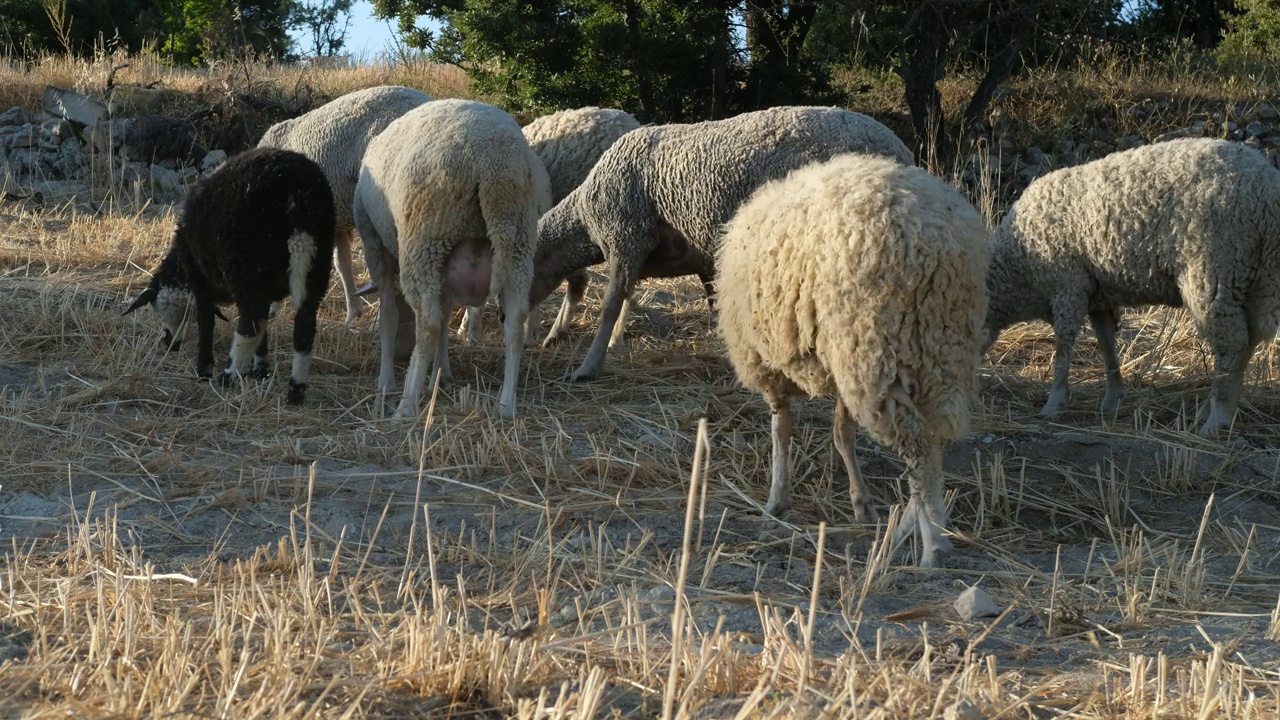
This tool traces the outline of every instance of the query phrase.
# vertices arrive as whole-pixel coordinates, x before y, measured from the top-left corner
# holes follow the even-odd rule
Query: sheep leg
[[[384,269],[375,281],[378,287],[379,303],[380,369],[377,385],[378,393],[392,393],[396,388],[394,364],[400,321],[400,312],[403,301],[396,291],[394,273],[389,262],[384,259]]]
[[[625,328],[634,303],[632,296],[628,293],[620,309],[617,321],[610,336],[609,347],[610,350],[616,349],[625,350],[627,346],[627,342],[625,338]]]
[[[234,335],[230,356],[230,362],[220,378],[220,384],[225,386],[251,372],[254,351],[260,344],[266,329],[267,303],[262,303],[260,308],[257,303],[238,304],[239,316],[237,329]]]
[[[920,566],[934,568],[943,566],[953,550],[953,546],[943,533],[948,525],[948,514],[945,506],[940,447],[916,436],[902,447],[896,448],[906,462],[910,498],[891,541],[896,548],[909,534],[918,534],[921,540]]]
[[[704,291],[709,310],[714,312],[715,308],[714,283],[714,274],[706,272],[699,272],[698,276],[704,287]]]
[[[1216,433],[1230,428],[1236,412],[1244,375],[1253,352],[1253,346],[1250,342],[1247,321],[1240,310],[1212,312],[1207,319],[1205,335],[1214,351],[1215,369],[1208,405],[1210,409],[1198,433],[1204,437],[1210,437]]]
[[[204,379],[212,379],[214,372],[213,337],[215,318],[215,306],[213,302],[204,297],[204,292],[196,295],[196,314],[198,333],[197,356],[197,377]]]
[[[1091,313],[1089,317],[1103,355],[1106,378],[1106,389],[1102,405],[1102,413],[1109,418],[1114,417],[1125,394],[1124,386],[1116,342],[1117,316],[1113,308]]]
[[[480,325],[483,308],[478,306],[465,306],[463,320],[457,331],[458,337],[467,339],[470,343],[475,344],[479,342],[480,338]]]
[[[571,382],[583,382],[594,380],[603,368],[609,342],[620,315],[624,303],[630,294],[634,284],[629,278],[632,274],[615,265],[607,289],[600,323],[589,351],[579,367],[567,378]]]
[[[554,342],[567,333],[573,317],[584,296],[588,281],[588,276],[585,270],[579,270],[570,274],[567,279],[568,288],[563,300],[558,314],[551,329],[542,343],[543,348]]]
[[[417,416],[419,397],[424,388],[427,375],[428,353],[440,350],[440,335],[446,331],[440,295],[437,295],[428,302],[419,302],[415,308],[416,319],[415,326],[416,340],[406,376],[404,391],[401,402],[395,413],[395,418],[413,418]],[[412,304],[413,299],[408,298]]]
[[[510,282],[504,285],[502,303],[503,312],[505,351],[504,377],[498,404],[500,416],[506,419],[515,418],[516,402],[516,387],[519,377],[520,363],[526,337],[525,333],[529,317],[528,302],[529,292],[528,287],[515,287],[516,283]]]
[[[764,509],[766,514],[778,518],[791,507],[789,455],[793,426],[790,399],[779,395],[768,395],[766,398],[771,408],[772,464],[772,476],[769,497]]]
[[[1054,358],[1054,379],[1046,402],[1039,414],[1043,419],[1055,419],[1067,406],[1070,397],[1068,379],[1075,341],[1078,333],[1080,321],[1085,313],[1078,310],[1075,297],[1054,304],[1054,330],[1057,341]]]
[[[309,379],[309,373],[317,325],[320,297],[316,295],[306,297],[298,306],[295,312],[293,335],[294,352],[289,383],[289,390],[286,402],[290,405],[301,405],[304,401]]]
[[[356,294],[357,289],[353,274],[351,248],[352,233],[350,229],[340,229],[335,231],[333,238],[335,265],[341,281],[347,310],[346,323],[351,323],[360,316],[362,309],[361,302]]]
[[[445,389],[451,384],[452,380],[448,354],[448,343],[449,335],[447,324],[442,324],[436,344],[432,376],[437,371],[439,372],[441,389]],[[442,315],[442,322],[451,312],[453,307],[451,295],[446,291],[442,291],[440,304]],[[475,308],[477,317],[479,313],[479,308]]]
[[[834,445],[845,465],[849,480],[851,500],[856,522],[866,525],[875,522],[875,513],[871,504],[871,493],[860,471],[855,452],[855,432],[851,417],[843,401],[837,400],[835,409],[833,429]]]
[[[255,351],[249,375],[256,379],[264,379],[270,376],[270,368],[267,361],[268,355],[268,333],[263,332]]]

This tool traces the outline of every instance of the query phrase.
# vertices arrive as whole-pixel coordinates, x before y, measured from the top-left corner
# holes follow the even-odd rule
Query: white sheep
[[[409,110],[430,101],[430,96],[418,90],[400,86],[377,86],[346,94],[301,116],[281,122],[268,129],[259,142],[259,147],[273,147],[300,152],[316,162],[324,172],[334,193],[337,222],[334,235],[335,260],[345,296],[348,323],[360,315],[360,302],[357,298],[351,258],[352,202],[362,157],[369,142],[389,124]]]
[[[530,148],[513,117],[493,106],[468,100],[443,100],[420,105],[392,123],[368,145],[355,192],[352,216],[364,242],[366,262],[380,298],[381,359],[378,388],[382,393],[394,390],[393,344],[399,317],[393,298],[398,281],[415,316],[415,344],[397,417],[417,415],[418,397],[425,385],[429,352],[435,347],[435,364],[444,383],[449,379],[446,314],[455,304],[479,306],[492,296],[498,300],[505,315],[506,364],[498,408],[503,418],[515,417],[515,392],[528,305],[537,219],[550,205],[550,183],[545,168]]]
[[[610,262],[610,278],[599,327],[587,356],[569,379],[576,382],[594,379],[603,367],[607,348],[624,303],[639,279],[698,274],[710,299],[715,270],[714,257],[722,226],[757,187],[800,166],[851,151],[887,156],[909,166],[913,160],[910,151],[888,128],[865,115],[836,108],[810,107],[777,107],[717,121],[645,127],[627,133],[606,151],[584,182],[541,219],[530,306],[535,307],[570,274],[604,259]]]
[[[834,441],[847,469],[856,519],[864,524],[873,520],[870,495],[855,460],[853,420],[905,460],[911,495],[894,542],[915,530],[922,539],[921,565],[941,566],[952,546],[942,533],[948,522],[943,496],[941,446],[964,432],[974,391],[986,297],[984,277],[988,259],[986,228],[978,212],[952,186],[920,169],[875,156],[847,154],[803,168],[760,188],[727,224],[717,256],[719,329],[742,385],[761,392],[772,410],[772,482],[766,512],[775,516],[790,507],[789,449],[792,432],[791,399],[796,395],[835,396]]]
[[[602,154],[620,137],[630,131],[640,127],[640,123],[631,115],[622,110],[594,107],[585,107],[557,112],[536,119],[523,128],[523,134],[548,171],[551,181],[553,203],[557,203],[583,182]],[[542,344],[547,345],[563,335],[582,298],[588,282],[586,269],[569,274],[567,292],[557,317]],[[463,327],[474,342],[479,333],[479,309],[468,308]]]
[[[1207,436],[1230,427],[1236,411],[1245,369],[1255,348],[1275,335],[1280,319],[1280,174],[1262,154],[1241,144],[1211,139],[1181,139],[1115,153],[1084,165],[1054,171],[1032,182],[993,234],[989,290],[991,298],[986,325],[986,343],[989,347],[1001,330],[1016,322],[1039,319],[1052,323],[1057,340],[1053,383],[1041,416],[1054,418],[1068,405],[1068,375],[1075,339],[1086,315],[1091,321],[1103,353],[1107,379],[1102,411],[1115,414],[1125,393],[1115,339],[1119,308],[1143,305],[1185,306],[1214,355],[1215,371],[1207,409],[1202,406],[1200,434]]]
[[[295,306],[294,357],[287,399],[290,404],[301,404],[305,398],[318,311],[329,287],[335,210],[331,191],[320,167],[299,153],[271,148],[258,148],[234,156],[198,185],[186,201],[175,230],[172,245],[144,291],[132,303],[124,314],[152,304],[165,325],[164,344],[170,351],[178,349],[178,335],[193,302],[198,329],[197,376],[212,378],[214,367],[212,340],[217,304],[236,303],[239,315],[229,363],[219,378],[224,385],[245,375],[268,376],[266,328],[270,304],[288,296]]]

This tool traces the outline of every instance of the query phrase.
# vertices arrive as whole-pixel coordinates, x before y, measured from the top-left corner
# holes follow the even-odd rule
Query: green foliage
[[[378,15],[398,18],[407,45],[428,50],[433,60],[464,66],[481,92],[497,94],[508,107],[540,111],[593,104],[624,108],[646,121],[691,121],[724,116],[735,111],[785,101],[824,99],[827,73],[822,62],[804,57],[800,50],[819,2],[776,0],[547,0],[532,2],[510,0],[374,0]],[[740,28],[749,13],[761,21],[755,37],[744,42]],[[440,22],[439,31],[417,25],[422,15]]]
[[[309,35],[311,42],[310,55],[324,57],[337,55],[345,45],[346,34],[349,26],[353,0],[295,0],[289,26],[303,29]]]
[[[1218,46],[1228,22],[1237,11],[1237,7],[1247,4],[1239,0],[1137,0],[1133,5],[1133,11],[1128,23],[1135,31],[1135,37],[1150,45],[1168,45],[1178,41],[1189,41],[1197,47],[1211,49]]]
[[[1219,57],[1226,61],[1244,60],[1267,55],[1274,56],[1280,52],[1280,0],[1235,0],[1240,14],[1228,19],[1227,28],[1218,49]]]

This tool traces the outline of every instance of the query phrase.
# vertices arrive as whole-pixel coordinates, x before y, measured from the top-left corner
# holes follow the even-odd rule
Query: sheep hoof
[[[291,379],[289,380],[289,389],[286,401],[288,405],[295,406],[303,404],[307,387],[306,383],[298,383]]]
[[[858,503],[853,506],[855,522],[865,526],[870,526],[875,525],[878,521],[878,517],[876,513],[869,503]]]
[[[272,375],[272,371],[269,365],[265,364],[260,365],[254,365],[251,369],[249,376],[254,379],[267,379]]]
[[[953,549],[948,541],[945,547],[942,546],[936,547],[932,553],[926,553],[920,558],[919,566],[923,568],[945,568],[953,553]]]
[[[214,374],[213,365],[205,365],[197,368],[197,379],[203,381],[212,379]]]
[[[1050,421],[1059,419],[1062,415],[1063,409],[1060,405],[1050,405],[1046,404],[1038,413],[1039,418]]]
[[[597,377],[597,373],[580,370],[576,370],[564,378],[570,383],[582,383],[594,381]]]
[[[350,325],[361,316],[361,308],[354,306],[348,308],[348,311],[345,323]]]
[[[237,379],[237,375],[225,369],[218,377],[218,383],[220,387],[228,387]]]

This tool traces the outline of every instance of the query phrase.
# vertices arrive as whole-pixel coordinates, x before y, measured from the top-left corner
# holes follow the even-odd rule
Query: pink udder
[[[486,238],[463,240],[456,245],[445,262],[443,276],[443,285],[451,296],[454,305],[480,306],[486,302],[489,292],[492,270],[492,246]]]

